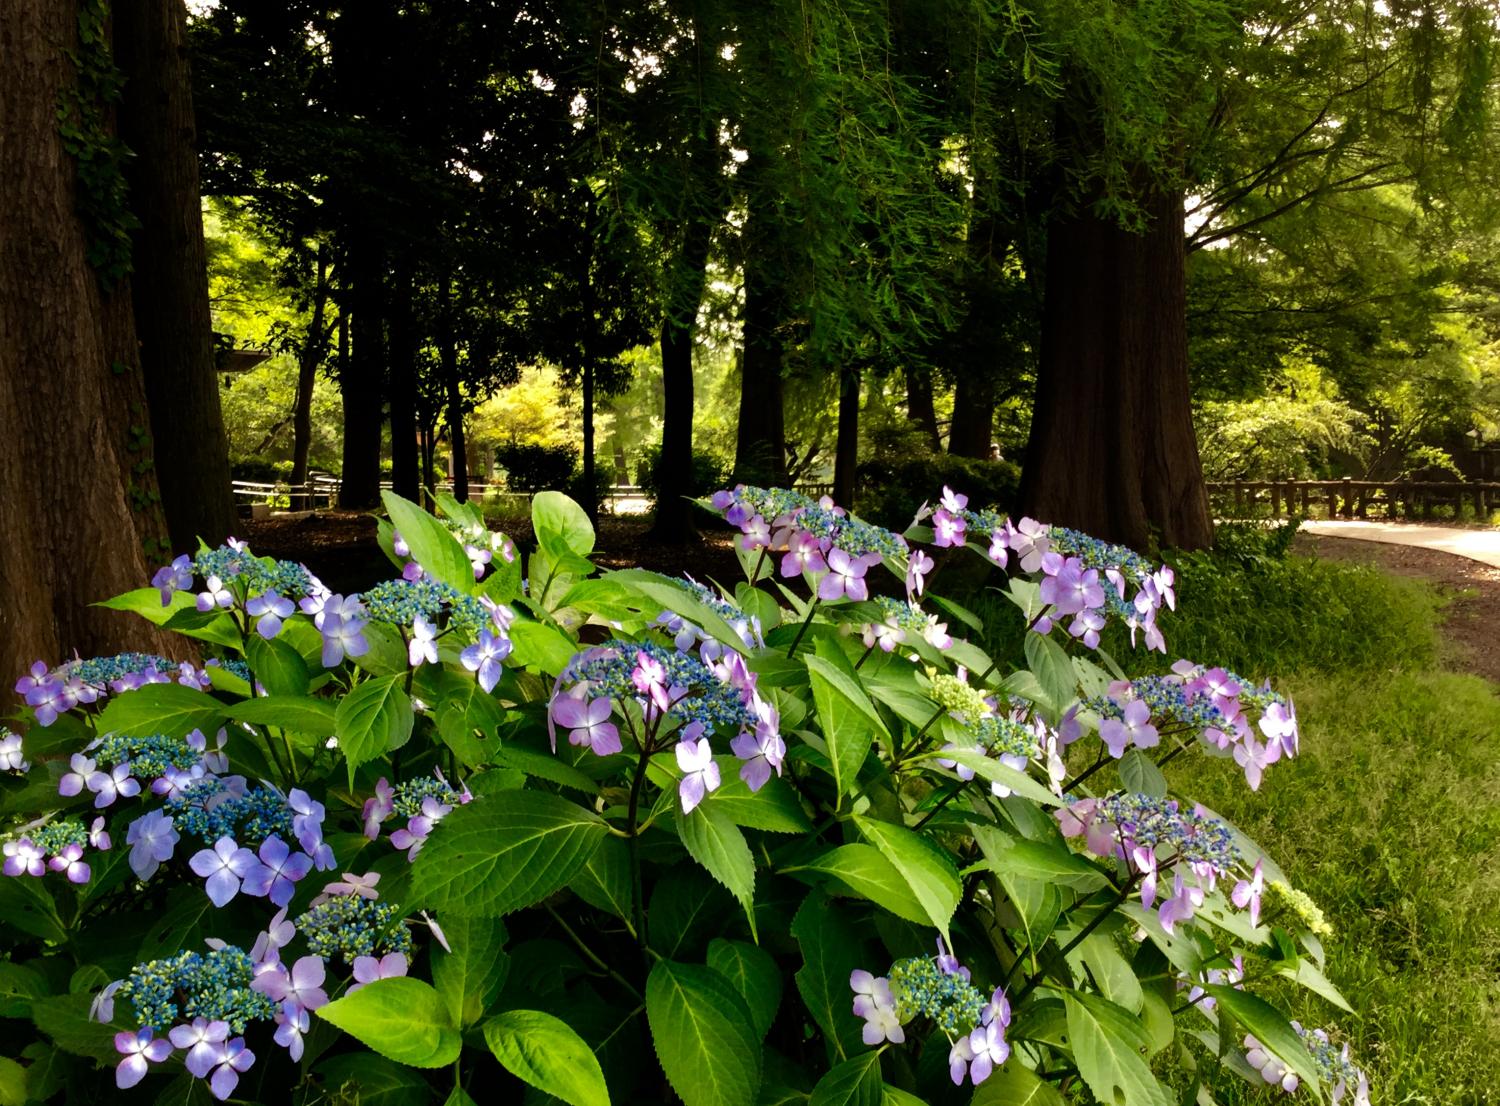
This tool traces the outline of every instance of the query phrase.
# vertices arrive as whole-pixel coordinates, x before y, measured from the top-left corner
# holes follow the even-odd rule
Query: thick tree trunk
[[[151,523],[155,482],[144,425],[145,395],[134,350],[129,282],[120,280],[106,299],[87,258],[89,241],[76,209],[76,166],[58,134],[58,105],[77,77],[66,52],[79,50],[77,5],[56,0],[12,0],[0,6],[0,236],[0,465],[9,493],[0,499],[0,641],[0,695],[9,699],[12,682],[37,658],[57,664],[77,650],[85,656],[135,649],[157,653],[182,648],[137,617],[88,605],[145,583],[151,567],[141,547]],[[134,454],[125,446],[131,426],[140,429]],[[138,522],[132,500],[147,508]]]
[[[1112,221],[1084,212],[1049,225],[1040,365],[1035,408],[1020,494],[1021,511],[1038,519],[1077,528],[1102,539],[1145,550],[1154,544],[1191,550],[1211,544],[1213,531],[1191,415],[1187,354],[1182,195],[1155,193],[1143,199],[1151,223],[1143,234],[1129,234]]]
[[[290,480],[293,487],[307,483],[311,440],[311,409],[317,370],[325,356],[328,333],[325,323],[325,314],[328,292],[325,247],[320,242],[314,259],[315,272],[310,319],[299,353],[297,390],[294,404],[293,427],[293,463]],[[310,496],[293,497],[293,508],[306,509],[314,505]]]
[[[697,317],[707,278],[707,266],[713,227],[705,217],[695,217],[688,222],[678,256],[670,263],[673,276],[669,298],[659,334],[663,373],[663,427],[659,468],[657,473],[658,495],[652,535],[659,541],[681,543],[698,539],[692,506],[693,428],[695,403],[693,357]]]
[[[351,229],[347,250],[352,312],[352,356],[341,368],[341,388],[343,397],[344,433],[340,507],[359,511],[379,504],[382,408],[385,383],[384,297],[384,265],[381,244],[358,229]]]
[[[421,502],[416,410],[418,385],[416,360],[418,343],[413,314],[413,276],[411,262],[404,258],[397,262],[390,307],[390,366],[389,409],[391,438],[392,482],[395,493],[414,502]]]
[[[786,443],[783,394],[783,358],[782,311],[784,300],[768,255],[771,246],[765,225],[767,214],[753,209],[746,232],[747,249],[744,264],[743,350],[741,357],[741,387],[734,470],[735,481],[767,486],[784,485],[787,481]]]
[[[230,480],[227,439],[222,419],[215,368],[192,98],[186,44],[186,10],[181,0],[142,0],[112,7],[117,59],[125,78],[119,114],[120,136],[136,155],[126,164],[130,206],[141,222],[134,236],[132,300],[155,448],[156,469],[173,548],[178,552],[194,552],[199,538],[216,545],[229,535],[235,516]]]
[[[445,389],[445,417],[453,456],[453,495],[460,502],[467,502],[469,497],[468,467],[462,394],[460,387],[451,282],[449,275],[445,273],[440,291],[442,299],[442,326],[439,352]]]
[[[994,416],[993,380],[984,371],[960,372],[956,382],[954,400],[954,412],[950,428],[949,451],[952,455],[976,458],[989,458]]]
[[[837,504],[853,510],[858,459],[858,426],[861,390],[861,374],[857,368],[845,368],[839,374],[840,389],[836,441],[833,497]]]
[[[924,365],[908,365],[904,372],[908,418],[925,436],[934,453],[942,451],[942,441],[936,417],[931,368]]]

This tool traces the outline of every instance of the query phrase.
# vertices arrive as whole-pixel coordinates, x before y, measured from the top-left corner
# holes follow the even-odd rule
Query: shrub
[[[496,460],[507,472],[507,487],[515,491],[531,492],[545,490],[561,490],[568,487],[578,463],[578,451],[570,446],[546,446],[523,443],[511,443],[496,448]]]
[[[1007,510],[1013,505],[1019,485],[1020,467],[1011,461],[990,461],[937,453],[923,459],[886,461],[877,457],[859,464],[856,474],[856,501],[861,514],[879,525],[900,530],[911,522],[922,503],[931,499],[935,490],[945,485],[964,490],[975,506]]]
[[[1192,664],[1127,682],[1093,646],[1099,628],[1126,619],[1161,649],[1168,578],[1135,555],[1060,528],[1019,527],[945,496],[926,540],[1006,560],[1027,665],[1012,671],[948,629],[970,627],[971,615],[924,592],[931,558],[900,536],[789,492],[739,488],[712,501],[742,532],[747,581],[729,593],[635,569],[590,579],[594,532],[576,503],[550,491],[532,501],[536,549],[526,566],[473,508],[439,496],[440,518],[388,493],[380,540],[401,575],[358,596],[326,595],[301,566],[226,547],[180,558],[110,605],[186,634],[213,656],[201,667],[137,654],[36,665],[23,681],[25,734],[0,741],[7,837],[0,895],[6,1014],[18,1026],[0,1070],[31,1099],[103,1100],[186,1101],[200,1079],[218,1099],[433,1102],[522,1100],[524,1086],[573,1104],[663,1100],[666,1082],[687,1106],[768,1102],[962,1102],[981,1083],[988,1101],[1060,1101],[1062,1093],[1145,1104],[1191,1100],[1204,1064],[1318,1087],[1362,1078],[1323,1038],[1296,1028],[1255,994],[1268,979],[1338,997],[1321,972],[1320,916],[1254,843],[1182,795],[1196,757],[1232,755],[1251,788],[1298,749],[1296,716],[1280,694]],[[866,575],[884,563],[907,599],[871,598]]]
[[[688,494],[694,497],[705,497],[722,486],[728,475],[726,467],[718,457],[705,451],[694,450]],[[637,482],[654,510],[660,486],[660,443],[646,446],[637,469]]]
[[[257,483],[266,483],[285,482],[290,479],[292,464],[290,460],[280,461],[254,456],[233,458],[230,466],[232,479]]]

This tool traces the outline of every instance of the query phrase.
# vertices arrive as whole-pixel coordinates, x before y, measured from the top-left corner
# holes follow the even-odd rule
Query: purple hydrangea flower
[[[617,726],[609,721],[612,710],[611,701],[606,698],[586,700],[569,695],[560,695],[552,704],[552,716],[556,723],[570,731],[568,739],[571,744],[590,747],[596,755],[605,756],[620,752],[622,745]]]
[[[36,877],[42,876],[46,869],[44,858],[46,854],[28,837],[23,837],[18,840],[6,842],[0,848],[5,858],[2,870],[6,876],[16,877],[25,874]]]
[[[884,977],[875,977],[868,971],[857,969],[850,975],[850,985],[855,994],[853,1002],[853,1014],[866,1020],[861,1034],[864,1043],[872,1047],[887,1041],[897,1044],[904,1043],[905,1036],[888,979]]]
[[[190,1023],[172,1028],[168,1036],[174,1048],[187,1050],[183,1063],[191,1075],[199,1079],[206,1078],[217,1062],[222,1046],[228,1039],[230,1028],[227,1022],[198,1017]]]
[[[128,828],[126,841],[131,847],[129,863],[138,878],[143,881],[150,879],[161,863],[171,859],[180,836],[174,827],[173,818],[160,810],[152,811],[133,821]]]
[[[282,629],[284,619],[291,616],[297,608],[290,599],[281,596],[274,590],[250,599],[246,604],[246,614],[257,619],[256,630],[263,639],[269,640],[275,638]]]
[[[289,1000],[282,1003],[282,1008],[277,1017],[277,1028],[274,1034],[275,1042],[287,1049],[290,1059],[295,1063],[301,1060],[304,1050],[304,1035],[310,1030],[310,1016],[307,1010],[293,1001]]]
[[[185,554],[177,557],[168,565],[157,570],[152,579],[152,586],[159,589],[162,607],[169,606],[174,592],[190,589],[193,583],[193,568],[192,559]]]
[[[317,956],[305,956],[300,958],[289,968],[280,962],[273,968],[258,974],[251,983],[251,989],[266,995],[277,1003],[294,1002],[300,1009],[315,1010],[328,1003],[328,998],[323,986],[326,976],[325,962]]]
[[[460,661],[468,671],[476,672],[479,685],[486,693],[491,693],[502,675],[502,661],[512,652],[513,644],[508,637],[483,630],[478,641],[464,649],[460,655]]]
[[[349,986],[346,993],[351,994],[368,984],[379,980],[406,976],[408,968],[407,958],[400,952],[391,952],[378,959],[372,956],[364,956],[356,957],[352,966],[354,982]]]
[[[237,1086],[240,1074],[246,1071],[254,1064],[255,1054],[247,1048],[243,1037],[236,1037],[220,1046],[210,1078],[210,1090],[216,1098],[222,1101],[228,1099]]]
[[[422,616],[418,615],[414,620],[411,639],[408,646],[409,662],[413,668],[418,667],[424,663],[438,663],[439,657],[435,642],[436,628]]]
[[[234,595],[217,575],[212,575],[206,578],[206,590],[198,594],[196,598],[196,609],[200,612],[206,613],[217,608],[228,608],[234,605]]]
[[[110,772],[96,771],[87,778],[86,785],[90,791],[96,794],[94,806],[100,809],[110,806],[119,798],[128,798],[140,794],[140,783],[130,776],[131,765],[127,762],[116,765]]]
[[[684,775],[679,784],[679,793],[684,814],[690,813],[708,794],[719,787],[721,780],[719,767],[713,760],[712,748],[707,738],[698,740],[688,737],[676,745],[675,752],[677,762]],[[684,729],[684,733],[696,728],[699,733],[703,729],[700,723],[694,723]]]
[[[268,897],[272,903],[280,907],[288,905],[295,891],[295,884],[311,871],[313,863],[310,857],[301,852],[293,853],[287,844],[272,834],[263,841],[259,849],[259,862],[244,875],[242,889],[244,894],[254,897]]]
[[[1264,889],[1263,865],[1261,860],[1257,859],[1250,881],[1238,881],[1231,894],[1231,900],[1237,908],[1248,909],[1252,926],[1258,926],[1261,906],[1261,899]]]
[[[203,849],[190,859],[189,865],[196,874],[206,879],[205,892],[216,907],[223,907],[241,891],[241,882],[259,863],[255,853],[237,845],[233,838],[225,836],[218,839],[212,849]]]
[[[49,867],[54,871],[65,872],[68,881],[77,884],[87,883],[91,876],[90,865],[82,860],[83,850],[77,843],[67,845],[49,861]]]
[[[119,1089],[128,1089],[138,1084],[147,1073],[149,1063],[161,1063],[171,1055],[172,1047],[168,1039],[155,1039],[152,1027],[143,1027],[134,1033],[122,1032],[116,1034],[114,1041],[116,1051],[124,1057],[116,1067],[116,1084]]]
[[[70,771],[59,778],[58,791],[61,796],[71,797],[80,794],[84,787],[88,778],[95,774],[97,767],[96,762],[80,753],[73,753],[70,759]]]
[[[868,567],[863,557],[852,557],[841,549],[832,548],[827,555],[828,573],[819,581],[817,596],[826,602],[846,597],[854,601],[862,601],[868,598],[868,587],[864,578]]]
[[[1159,744],[1160,738],[1157,729],[1150,724],[1150,709],[1144,701],[1135,698],[1124,705],[1122,719],[1105,719],[1100,722],[1099,729],[1100,738],[1106,744],[1112,757],[1118,760],[1122,757],[1127,747],[1133,745],[1139,748],[1150,748]]]
[[[348,616],[329,611],[320,616],[323,641],[321,661],[324,668],[334,668],[347,657],[357,657],[365,655],[369,649],[369,644],[364,632],[368,619],[354,615]]]

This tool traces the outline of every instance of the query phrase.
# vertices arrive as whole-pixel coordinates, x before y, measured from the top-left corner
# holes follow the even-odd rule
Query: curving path
[[[1302,523],[1301,532],[1315,535],[1415,547],[1456,555],[1500,569],[1500,529],[1466,529],[1419,524],[1373,521],[1309,520]]]

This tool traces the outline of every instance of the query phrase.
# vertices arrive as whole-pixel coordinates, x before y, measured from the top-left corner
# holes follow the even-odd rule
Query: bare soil
[[[1456,555],[1416,547],[1305,534],[1297,535],[1292,550],[1301,554],[1374,566],[1392,574],[1423,579],[1435,584],[1448,600],[1442,611],[1442,632],[1450,650],[1449,661],[1454,668],[1500,682],[1500,570]]]

